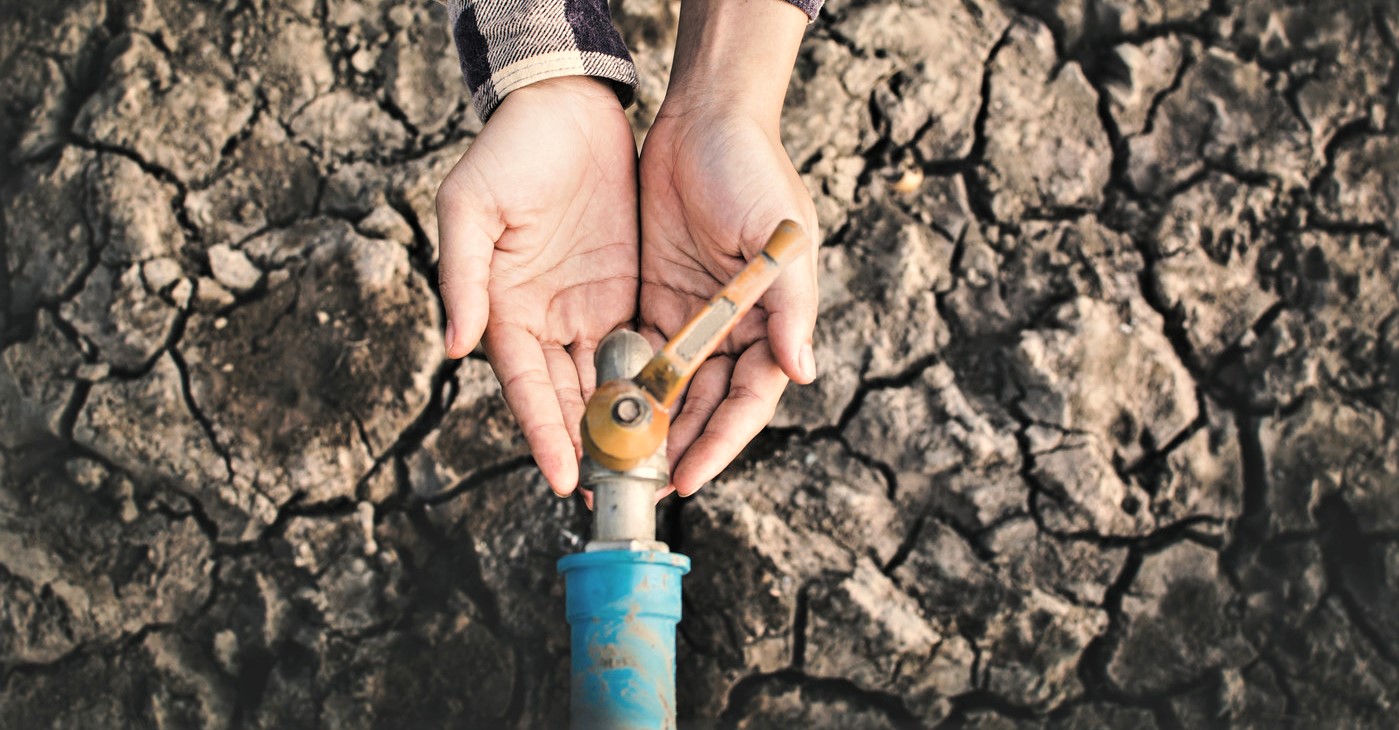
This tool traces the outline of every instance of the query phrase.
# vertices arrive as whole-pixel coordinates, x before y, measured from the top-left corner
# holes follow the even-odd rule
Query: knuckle
[[[552,384],[543,373],[533,370],[529,370],[513,374],[502,381],[502,388],[507,391],[511,391],[517,388],[526,388],[542,386],[552,387]]]
[[[685,410],[695,415],[700,416],[707,416],[712,415],[717,408],[720,401],[716,398],[696,396],[691,396],[686,399]]]
[[[743,384],[734,384],[730,387],[728,398],[733,401],[738,402],[765,403],[767,400],[764,395],[750,386]]]
[[[456,276],[455,268],[446,264],[445,262],[439,261],[438,281],[439,287],[444,297],[453,289]]]
[[[568,408],[576,407],[581,410],[584,405],[584,401],[580,390],[574,388],[565,387],[554,389],[561,406]]]
[[[730,390],[729,399],[736,404],[745,404],[753,409],[754,418],[745,424],[744,430],[756,434],[766,423],[770,421],[775,413],[778,400],[767,393],[745,385],[735,385]]]
[[[564,429],[560,424],[549,422],[530,424],[522,427],[522,431],[527,441],[531,444],[538,444],[542,447],[547,446],[552,437],[560,434]],[[563,432],[563,437],[567,439],[567,433]]]
[[[444,178],[437,188],[434,199],[435,207],[439,217],[459,210],[463,194],[460,183],[450,175]]]

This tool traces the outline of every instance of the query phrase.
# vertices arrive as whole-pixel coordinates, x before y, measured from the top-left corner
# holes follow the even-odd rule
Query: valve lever
[[[805,249],[805,236],[797,224],[788,220],[778,225],[762,250],[671,339],[646,365],[635,380],[666,410],[670,408],[695,372],[776,279],[783,266],[796,258]]]
[[[760,252],[650,359],[635,378],[614,380],[602,383],[587,404],[581,429],[585,452],[602,466],[619,471],[630,469],[652,454],[668,434],[669,411],[701,364],[717,349],[737,323],[755,305],[786,264],[797,258],[808,244],[800,225],[787,219],[777,226]]]

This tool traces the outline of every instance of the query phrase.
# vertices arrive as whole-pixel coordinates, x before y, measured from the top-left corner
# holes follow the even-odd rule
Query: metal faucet
[[[656,354],[637,332],[617,331],[602,340],[594,359],[600,385],[586,405],[581,428],[585,455],[580,466],[580,484],[594,492],[593,533],[583,552],[564,557],[557,564],[566,581],[567,617],[572,629],[572,727],[576,730],[649,728],[675,729],[675,627],[681,617],[681,577],[689,571],[690,560],[655,539],[655,493],[670,482],[665,450],[671,409],[694,373],[775,280],[782,266],[799,256],[808,242],[796,223],[783,220],[760,252]]]

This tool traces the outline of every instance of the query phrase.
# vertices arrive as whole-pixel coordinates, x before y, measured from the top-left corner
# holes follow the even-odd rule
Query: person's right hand
[[[579,425],[586,400],[596,385],[592,354],[599,340],[636,315],[638,258],[636,151],[633,135],[615,92],[604,83],[590,77],[574,76],[544,80],[511,92],[438,189],[440,289],[447,316],[446,343],[448,357],[462,358],[481,342],[543,475],[560,497],[572,494],[578,483]]]

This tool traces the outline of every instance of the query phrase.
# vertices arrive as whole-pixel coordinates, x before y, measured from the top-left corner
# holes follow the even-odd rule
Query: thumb
[[[472,351],[480,341],[487,323],[489,308],[488,287],[491,261],[496,239],[503,233],[504,227],[498,216],[479,202],[489,198],[475,194],[450,174],[439,187],[435,201],[438,220],[439,243],[439,287],[446,315],[445,345],[448,358],[460,358]]]
[[[809,384],[817,375],[812,347],[812,340],[819,306],[815,251],[817,242],[815,227],[808,224],[806,232],[812,241],[797,258],[787,265],[761,300],[767,314],[768,338],[773,356],[778,365],[791,380],[800,384]]]

